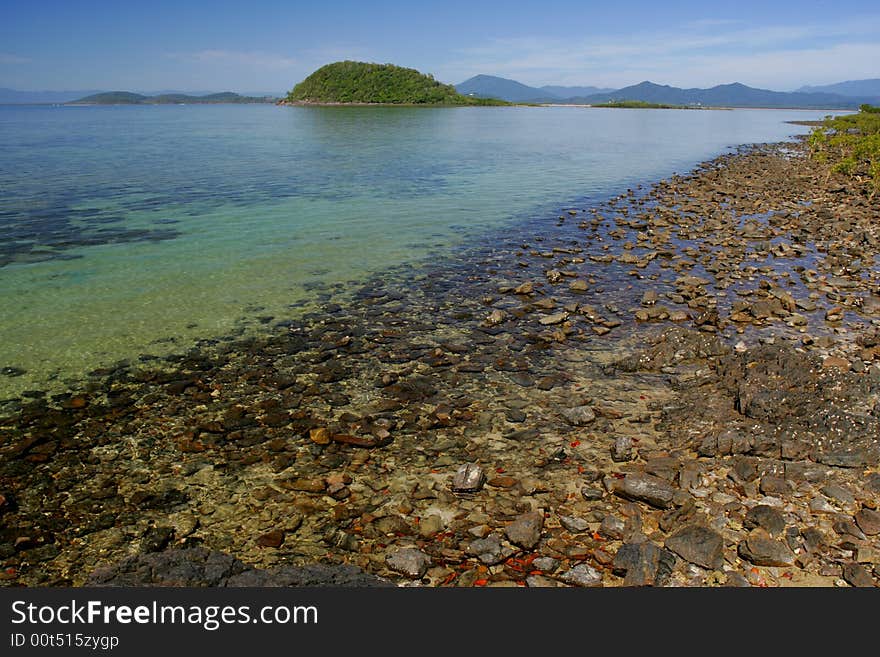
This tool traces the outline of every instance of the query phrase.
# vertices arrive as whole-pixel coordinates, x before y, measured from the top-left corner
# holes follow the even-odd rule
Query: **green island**
[[[502,100],[473,97],[459,94],[453,86],[436,81],[433,76],[424,74],[414,69],[388,64],[380,64],[349,61],[342,61],[326,65],[318,69],[294,87],[280,104],[302,105],[414,105],[483,106],[506,106],[512,104]]]
[[[245,96],[231,92],[224,92],[199,96],[184,94],[165,94],[150,96],[129,92],[118,91],[95,94],[67,103],[69,105],[137,105],[158,104],[233,104],[271,103],[275,102],[276,98]]]
[[[591,107],[602,108],[617,108],[640,109],[707,109],[706,107],[693,105],[681,105],[658,103],[649,102],[637,100],[620,100],[618,101],[610,101],[602,103],[592,104]]]
[[[880,189],[880,107],[862,104],[858,113],[826,118],[824,122],[813,130],[809,138],[813,157],[822,162],[834,163],[830,171],[847,175],[858,181],[870,180],[873,184],[872,198]]]

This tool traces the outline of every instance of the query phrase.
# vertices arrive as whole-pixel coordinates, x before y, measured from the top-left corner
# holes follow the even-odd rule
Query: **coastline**
[[[350,564],[397,583],[420,580],[431,586],[682,585],[829,586],[877,581],[878,541],[872,525],[880,497],[877,436],[880,345],[876,272],[860,263],[879,252],[876,212],[856,186],[833,178],[805,157],[802,142],[749,147],[596,207],[569,209],[548,225],[473,249],[464,262],[440,262],[433,276],[370,281],[347,307],[331,306],[278,327],[275,335],[194,350],[153,368],[101,372],[79,393],[28,403],[0,422],[4,433],[0,508],[9,531],[3,537],[6,584],[132,583],[142,563],[185,559],[178,550],[195,547],[227,553],[256,568],[320,561]],[[456,473],[470,462],[482,469],[484,482],[456,482]],[[87,580],[94,568],[114,563],[96,579]]]

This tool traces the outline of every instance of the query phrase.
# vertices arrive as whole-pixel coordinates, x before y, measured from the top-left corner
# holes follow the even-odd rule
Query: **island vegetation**
[[[275,102],[277,98],[245,96],[230,92],[224,92],[199,96],[184,94],[164,94],[151,96],[129,92],[117,91],[94,94],[68,103],[76,105],[127,105],[160,104],[215,104],[232,103],[236,104],[267,103]]]
[[[510,105],[505,101],[460,95],[453,86],[436,81],[431,75],[422,73],[414,69],[388,64],[380,64],[349,61],[342,61],[325,65],[314,72],[292,89],[283,103],[288,104],[378,104],[401,105]]]
[[[873,186],[872,197],[880,190],[880,107],[862,104],[858,113],[826,118],[824,122],[811,133],[809,140],[813,155],[817,160],[830,163],[832,173],[844,174],[858,181],[870,181]]]

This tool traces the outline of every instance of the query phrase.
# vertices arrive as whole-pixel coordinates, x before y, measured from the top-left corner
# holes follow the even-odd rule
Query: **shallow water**
[[[32,388],[59,388],[91,369],[122,359],[180,351],[197,339],[258,327],[265,318],[292,316],[324,294],[343,300],[350,285],[396,265],[418,266],[471,241],[553,220],[564,207],[583,207],[641,182],[688,171],[697,163],[743,143],[777,141],[809,130],[784,121],[821,118],[825,112],[758,110],[712,111],[611,110],[576,108],[294,108],[249,106],[0,107],[0,199],[0,371],[0,398]]]

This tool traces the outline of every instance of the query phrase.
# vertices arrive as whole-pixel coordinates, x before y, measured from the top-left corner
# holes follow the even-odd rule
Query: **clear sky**
[[[714,1],[622,1],[546,0],[539,2],[461,0],[425,1],[374,0],[346,1],[251,0],[247,2],[188,0],[137,2],[127,0],[0,0],[0,86],[25,90],[101,89],[151,91],[173,89],[192,91],[285,92],[320,65],[343,59],[394,63],[430,73],[443,82],[458,83],[477,73],[499,75],[537,86],[551,84],[620,87],[646,80],[683,87],[703,87],[736,81],[763,88],[790,90],[803,85],[880,77],[880,0],[816,1],[812,0]]]

